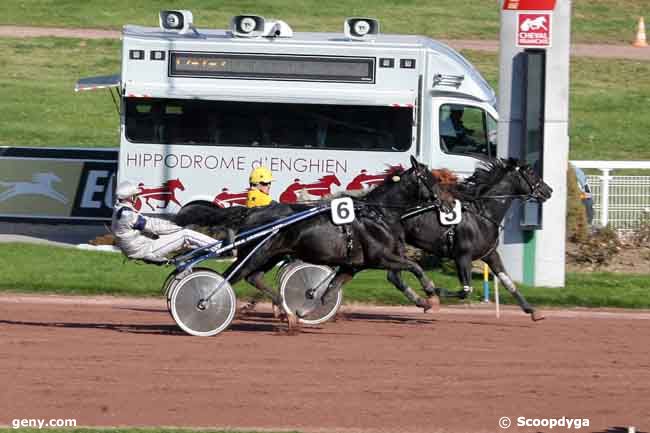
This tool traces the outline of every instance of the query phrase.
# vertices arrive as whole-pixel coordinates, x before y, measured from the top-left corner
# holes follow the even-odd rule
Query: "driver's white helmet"
[[[139,187],[133,182],[127,180],[121,182],[116,189],[115,194],[117,199],[127,199],[133,196],[138,194],[140,191]]]

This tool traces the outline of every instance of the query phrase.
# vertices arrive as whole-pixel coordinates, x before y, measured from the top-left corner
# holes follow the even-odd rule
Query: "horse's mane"
[[[433,169],[431,172],[440,190],[440,199],[447,203],[453,203],[454,198],[461,196],[459,192],[459,187],[458,176],[448,169],[444,168],[442,169]]]
[[[491,187],[497,183],[509,172],[513,169],[518,166],[518,161],[513,158],[504,159],[498,158],[490,158],[492,159],[482,161],[471,176],[465,179],[459,186],[458,191],[465,198],[475,198],[485,194]]]
[[[450,186],[454,185],[458,183],[458,176],[448,169],[444,168],[442,169],[435,169],[431,170],[432,175],[438,182],[442,186]]]

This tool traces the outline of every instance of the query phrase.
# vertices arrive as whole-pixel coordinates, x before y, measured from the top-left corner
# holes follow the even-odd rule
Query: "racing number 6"
[[[351,223],[355,219],[354,204],[352,198],[348,197],[343,197],[332,200],[331,205],[331,210],[332,220],[334,224],[339,225]]]

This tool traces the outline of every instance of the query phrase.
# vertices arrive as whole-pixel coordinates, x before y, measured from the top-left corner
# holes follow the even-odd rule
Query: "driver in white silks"
[[[128,258],[162,263],[166,261],[169,254],[186,247],[197,248],[210,246],[218,241],[208,236],[195,231],[183,228],[169,221],[159,218],[143,216],[134,206],[135,200],[140,190],[132,181],[122,181],[116,189],[116,200],[112,217],[111,231],[117,240],[117,245]]]

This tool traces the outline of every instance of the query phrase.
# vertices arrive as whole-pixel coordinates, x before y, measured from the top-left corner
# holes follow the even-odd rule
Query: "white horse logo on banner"
[[[32,182],[18,181],[20,182],[10,182],[0,181],[0,187],[8,187],[8,189],[0,193],[0,203],[16,196],[29,194],[46,196],[67,205],[68,201],[65,195],[55,190],[52,185],[53,182],[61,182],[61,179],[55,174],[51,172],[45,172],[43,173],[36,173],[32,175]]]

